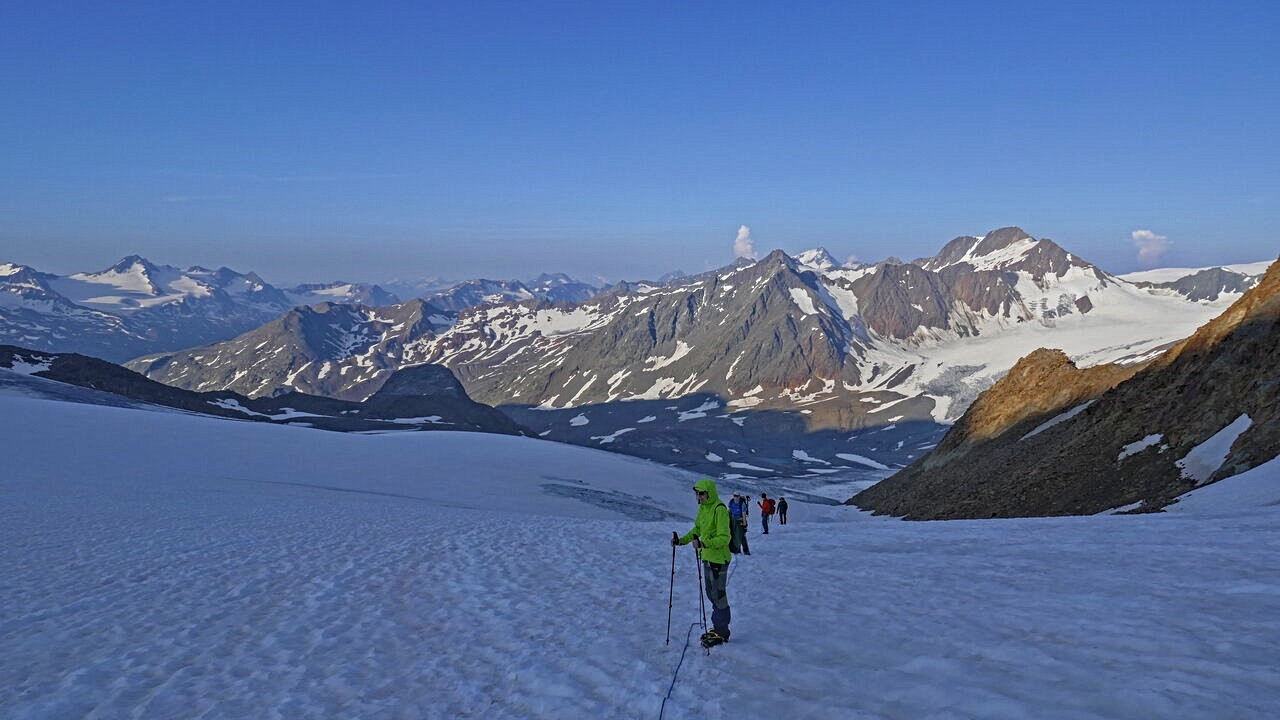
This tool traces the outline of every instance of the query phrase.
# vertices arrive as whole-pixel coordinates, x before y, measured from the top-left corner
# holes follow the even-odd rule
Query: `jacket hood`
[[[706,505],[708,504],[714,506],[720,502],[717,489],[714,481],[708,478],[701,478],[693,486],[694,489],[703,491],[709,494],[707,498],[702,504]]]

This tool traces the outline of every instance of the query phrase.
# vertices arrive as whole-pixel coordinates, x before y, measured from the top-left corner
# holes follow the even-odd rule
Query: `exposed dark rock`
[[[253,331],[214,346],[141,357],[126,363],[127,367],[174,386],[197,391],[220,389],[232,390],[253,398],[297,391],[358,402],[372,395],[396,370],[405,345],[431,336],[450,322],[445,312],[417,299],[407,303],[381,308],[326,303],[297,307]]]
[[[1215,301],[1223,294],[1243,293],[1257,284],[1258,278],[1218,267],[1206,269],[1171,282],[1159,283],[1140,282],[1136,284],[1142,287],[1165,289],[1178,293],[1193,301]]]
[[[0,344],[0,370],[18,365],[49,365],[48,369],[34,372],[34,376],[108,393],[135,401],[210,415],[263,422],[296,423],[334,431],[405,430],[462,430],[526,435],[524,430],[503,413],[469,399],[449,370],[439,366],[418,366],[397,372],[386,382],[391,387],[363,404],[293,392],[266,398],[250,398],[231,391],[194,392],[162,384],[130,370],[96,358],[75,354],[46,353]]]

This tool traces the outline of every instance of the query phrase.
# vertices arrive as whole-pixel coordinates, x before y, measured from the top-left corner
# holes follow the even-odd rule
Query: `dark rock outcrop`
[[[1257,284],[1259,278],[1217,267],[1206,269],[1171,282],[1157,283],[1142,282],[1137,284],[1142,287],[1165,289],[1178,293],[1193,301],[1217,301],[1221,295],[1243,293]]]
[[[253,398],[295,391],[358,402],[372,395],[400,365],[398,361],[406,344],[431,336],[450,324],[451,316],[419,299],[383,308],[327,303],[297,307],[253,331],[212,346],[136,358],[124,366],[162,382],[194,391],[231,390]]]
[[[294,392],[254,399],[231,391],[195,392],[169,386],[107,361],[82,355],[47,353],[14,346],[0,345],[0,369],[48,366],[29,375],[110,394],[138,402],[210,415],[255,421],[305,425],[333,431],[408,430],[458,430],[513,434],[529,434],[500,411],[471,400],[451,372],[442,366],[415,366],[395,372],[382,390],[363,404]]]

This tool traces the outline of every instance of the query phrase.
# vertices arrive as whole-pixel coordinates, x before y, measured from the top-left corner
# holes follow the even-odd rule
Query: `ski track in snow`
[[[314,486],[277,474],[217,476],[218,457],[205,457],[196,469],[179,467],[194,442],[157,442],[152,435],[93,461],[103,465],[149,453],[173,469],[103,479],[51,453],[39,467],[12,447],[0,489],[0,717],[403,718],[656,718],[699,607],[692,549],[678,548],[671,646],[664,645],[671,564],[670,531],[687,531],[689,523],[558,516],[550,503],[535,513],[495,493],[492,509],[452,508],[417,494]],[[1160,515],[907,523],[840,508],[791,502],[791,522],[762,536],[753,516],[750,557],[735,558],[729,589],[734,615],[732,642],[709,653],[690,648],[666,708],[666,718],[1271,718],[1280,698],[1280,507]],[[318,444],[341,436],[314,432]]]

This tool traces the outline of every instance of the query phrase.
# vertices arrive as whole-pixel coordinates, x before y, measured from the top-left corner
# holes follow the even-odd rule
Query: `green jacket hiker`
[[[685,545],[697,539],[701,551],[702,567],[706,596],[712,605],[711,619],[713,627],[702,635],[701,641],[703,646],[709,648],[728,641],[730,636],[731,611],[727,594],[728,569],[731,558],[730,543],[730,515],[727,507],[720,500],[713,480],[702,478],[693,485],[699,505],[693,528],[682,537],[672,536],[672,544]]]
[[[719,499],[717,489],[712,479],[702,478],[693,485],[694,489],[706,492],[706,497],[700,502],[693,528],[678,540],[681,545],[690,543],[694,536],[698,536],[702,545],[701,551],[703,561],[721,564],[729,563],[732,557],[729,549],[730,533],[730,519],[728,509]]]

